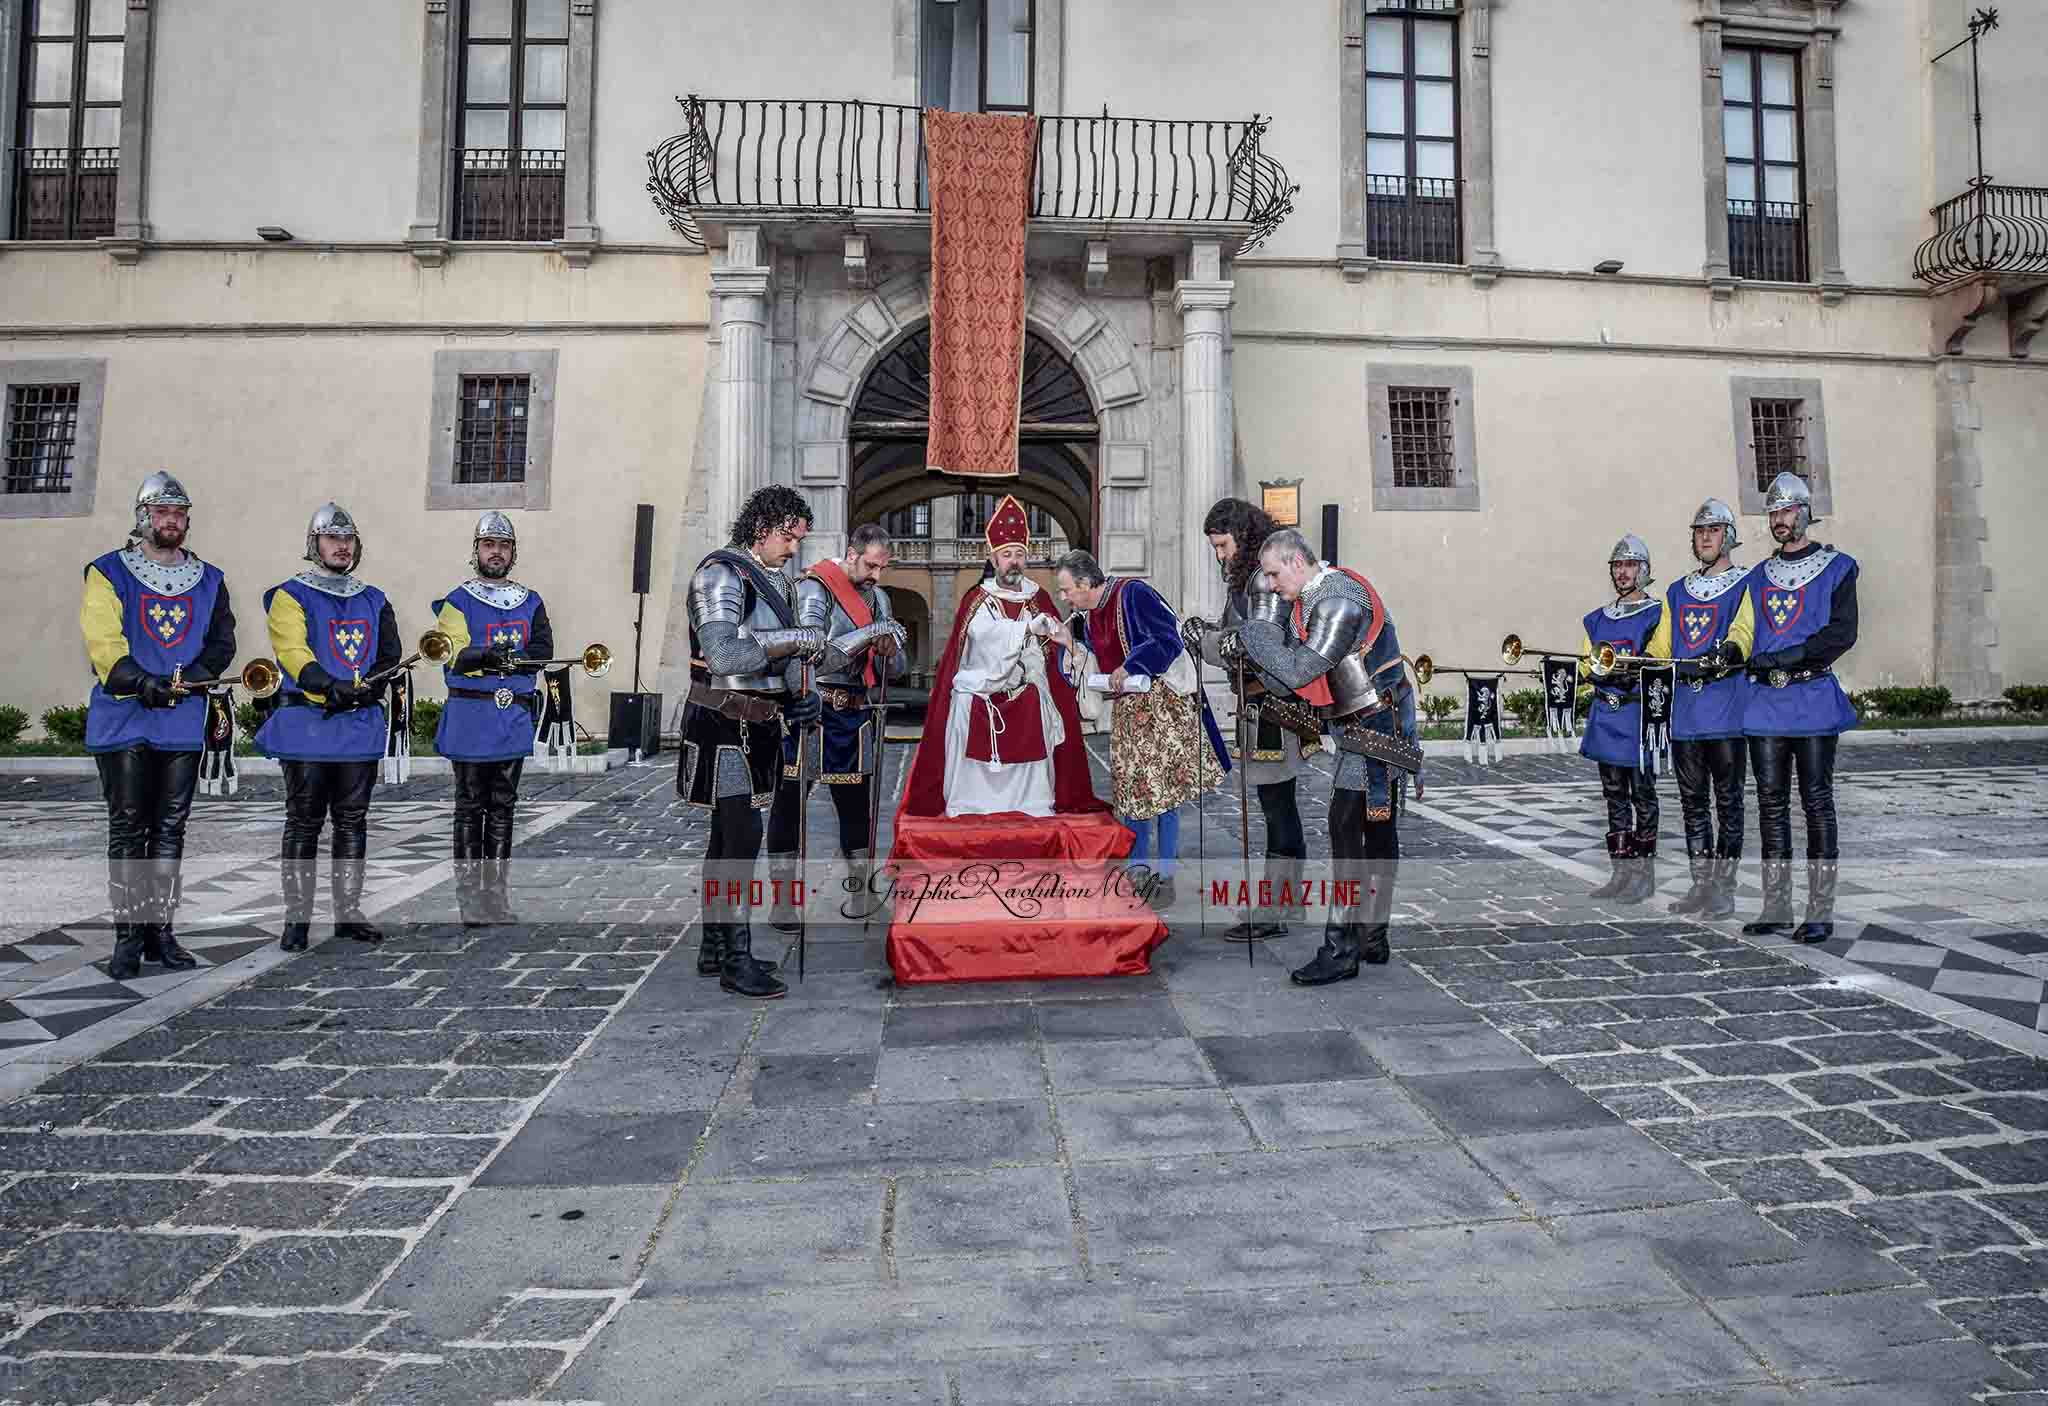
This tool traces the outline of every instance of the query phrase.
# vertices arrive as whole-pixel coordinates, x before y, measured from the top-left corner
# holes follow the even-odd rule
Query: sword
[[[1256,968],[1256,942],[1252,940],[1253,932],[1249,875],[1248,760],[1256,745],[1256,738],[1247,736],[1243,704],[1245,684],[1245,660],[1241,653],[1236,662],[1237,693],[1239,702],[1235,723],[1239,744],[1239,781],[1242,879],[1245,897],[1244,916],[1248,965]]]
[[[869,852],[870,866],[868,882],[873,883],[874,861],[879,845],[880,788],[884,779],[886,756],[886,734],[888,665],[886,660],[880,672],[878,701],[871,706],[876,728],[874,770],[868,779],[870,788],[869,806],[870,834]],[[880,910],[879,903],[864,915],[863,924],[864,930]]]
[[[800,897],[797,907],[798,933],[798,969],[800,982],[805,979],[805,966],[807,931],[808,835],[808,759],[807,736],[813,724],[798,729],[799,837],[799,863],[797,889]],[[800,666],[799,678],[802,694],[807,697],[811,693],[812,673],[810,664],[806,663]]]
[[[1187,650],[1194,664],[1196,687],[1193,699],[1193,729],[1195,736],[1195,760],[1196,776],[1199,783],[1201,757],[1208,740],[1203,725],[1206,706],[1206,696],[1203,678],[1203,661],[1199,649]],[[1198,820],[1198,881],[1202,895],[1207,895],[1206,870],[1206,811],[1204,806],[1205,794],[1199,786],[1195,800]],[[1206,897],[1198,904],[1198,912],[1203,913],[1202,928],[1206,933]]]

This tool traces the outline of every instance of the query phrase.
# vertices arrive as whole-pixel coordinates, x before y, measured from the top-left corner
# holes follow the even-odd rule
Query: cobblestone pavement
[[[1432,790],[1405,825],[1396,962],[1319,992],[1286,983],[1315,940],[1307,929],[1252,954],[1202,935],[1187,899],[1151,975],[1112,982],[892,988],[877,935],[842,926],[813,933],[807,979],[782,1003],[743,1006],[692,972],[685,861],[703,842],[656,768],[528,783],[516,929],[452,928],[445,868],[432,852],[447,784],[420,782],[386,797],[372,907],[395,935],[382,949],[248,950],[163,990],[126,991],[115,1015],[64,1032],[35,986],[105,955],[90,867],[89,781],[0,781],[0,844],[12,945],[38,949],[0,992],[47,1032],[1,1052],[0,1403],[852,1402],[1883,1401],[2032,1400],[2048,1373],[2048,1064],[2008,980],[2043,977],[2023,935],[2043,900],[2038,804],[2048,745],[1844,749],[1842,799],[1854,918],[1820,955],[1583,898],[1596,787],[1570,759],[1431,765]],[[198,810],[192,925],[268,941],[277,797],[261,785]],[[1234,797],[1214,797],[1198,825],[1217,869],[1237,850]]]

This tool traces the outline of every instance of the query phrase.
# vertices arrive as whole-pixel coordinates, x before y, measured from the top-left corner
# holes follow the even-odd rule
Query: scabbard
[[[1401,736],[1358,727],[1339,727],[1334,736],[1339,750],[1363,756],[1414,774],[1422,771],[1424,756],[1421,746]]]

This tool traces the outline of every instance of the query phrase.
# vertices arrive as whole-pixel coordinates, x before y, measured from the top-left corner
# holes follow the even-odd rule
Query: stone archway
[[[1027,276],[1026,325],[1076,368],[1087,388],[1098,426],[1094,458],[1100,488],[1094,534],[1098,553],[1108,570],[1148,575],[1157,565],[1151,498],[1152,425],[1147,408],[1147,377],[1126,331],[1067,282],[1036,267]],[[922,270],[888,280],[860,301],[828,331],[798,377],[795,433],[798,486],[819,510],[819,525],[805,542],[806,561],[841,551],[851,503],[850,431],[854,402],[874,365],[892,345],[930,321],[929,275]]]

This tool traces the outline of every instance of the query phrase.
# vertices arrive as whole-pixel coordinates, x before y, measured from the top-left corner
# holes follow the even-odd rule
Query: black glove
[[[485,655],[487,668],[496,672],[508,673],[513,671],[518,655],[516,647],[508,643],[501,643],[488,647]]]
[[[137,690],[138,697],[145,708],[161,708],[174,706],[179,701],[173,694],[169,678],[161,675],[143,673],[138,681]]]
[[[382,692],[381,686],[358,683],[352,680],[341,680],[334,683],[325,693],[327,713],[332,714],[351,711],[374,704]]]
[[[795,696],[785,707],[783,716],[790,727],[799,728],[807,726],[818,721],[822,715],[824,706],[822,695],[814,689]]]
[[[1733,640],[1723,640],[1710,655],[1708,661],[1718,667],[1731,670],[1742,665],[1744,661],[1744,654],[1741,646]]]
[[[1198,616],[1189,616],[1181,622],[1180,633],[1182,642],[1189,655],[1200,655],[1203,635],[1215,628]]]

